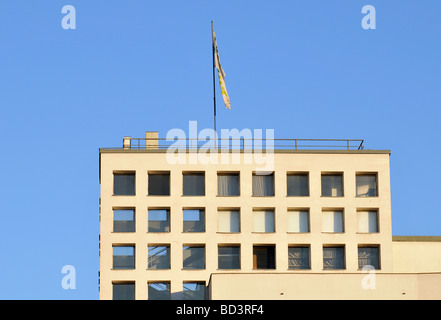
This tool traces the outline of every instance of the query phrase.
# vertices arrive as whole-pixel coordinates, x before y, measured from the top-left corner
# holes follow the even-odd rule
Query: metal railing
[[[184,149],[191,150],[204,148],[207,149],[230,149],[247,150],[260,149],[264,150],[268,149],[275,150],[364,150],[364,145],[363,147],[364,139],[267,139],[232,138],[228,139],[220,138],[216,140],[205,140],[186,138],[175,138],[171,140],[164,138],[137,138],[125,137],[123,141],[123,149],[137,150],[146,149],[167,149],[171,147],[175,149]]]

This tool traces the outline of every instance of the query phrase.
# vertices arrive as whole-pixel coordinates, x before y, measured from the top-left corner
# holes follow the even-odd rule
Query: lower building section
[[[216,300],[278,300],[282,299],[293,300],[372,300],[428,300],[432,299],[441,300],[441,273],[376,273],[372,270],[367,270],[362,273],[313,273],[300,273],[296,274],[288,273],[229,273],[212,273],[208,287],[208,293],[209,299]]]

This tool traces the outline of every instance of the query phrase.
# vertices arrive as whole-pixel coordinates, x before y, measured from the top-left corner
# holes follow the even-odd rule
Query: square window
[[[287,196],[309,196],[309,178],[307,173],[288,173],[287,176]]]
[[[135,269],[135,248],[132,244],[128,246],[113,246],[113,268],[114,270],[121,269]]]
[[[358,267],[359,269],[363,269],[365,267],[370,266],[371,270],[373,268],[376,270],[380,269],[379,248],[378,246],[359,246],[358,249]]]
[[[345,269],[345,251],[344,246],[332,246],[328,247],[323,247],[323,269],[328,270],[332,270]]]
[[[239,173],[218,173],[218,196],[239,196],[240,194],[240,190]]]
[[[205,246],[201,245],[195,245],[185,246],[184,244],[183,249],[183,269],[205,269]]]
[[[135,195],[135,173],[133,172],[128,172],[126,173],[114,173],[114,184],[113,195],[128,195],[130,196]]]
[[[268,174],[263,174],[253,173],[252,180],[252,188],[253,196],[274,196],[274,173]]]
[[[309,211],[307,210],[288,210],[288,232],[297,232],[302,233],[309,232]]]
[[[378,195],[377,182],[377,174],[357,174],[356,177],[356,196],[359,197],[377,197]]]
[[[321,178],[322,190],[322,196],[327,197],[342,197],[343,195],[343,175],[341,174],[322,174]]]
[[[184,173],[183,176],[183,195],[186,196],[204,196],[205,194],[205,175],[202,171],[202,173]]]
[[[203,209],[184,209],[183,212],[183,232],[205,232],[205,210]]]
[[[113,225],[113,232],[135,232],[135,210],[133,209],[114,209],[113,212],[113,218],[114,216]]]
[[[236,245],[232,246],[230,246],[223,245],[218,247],[218,269],[240,269],[240,246]]]
[[[322,232],[339,233],[343,233],[344,231],[344,222],[343,211],[339,210],[327,210],[322,212]]]
[[[358,210],[357,213],[357,223],[358,225],[357,232],[364,233],[377,233],[378,231],[378,211],[376,210]]]
[[[240,214],[238,210],[219,210],[218,213],[218,232],[222,232],[235,233],[240,232]]]
[[[148,212],[148,232],[170,232],[170,210],[168,209],[149,209]]]
[[[293,270],[310,269],[310,248],[305,246],[291,246],[289,247],[288,248],[288,268]]]
[[[150,245],[148,248],[148,269],[157,269],[155,270],[164,269],[170,269],[170,246],[166,245]]]
[[[205,300],[205,282],[184,282],[183,285],[183,300]]]
[[[135,300],[135,283],[133,282],[121,282],[116,283],[112,283],[112,293],[113,294],[112,299],[115,300]]]
[[[170,172],[149,172],[148,175],[148,195],[161,196],[169,196],[170,194]]]
[[[275,246],[273,245],[254,245],[253,248],[253,269],[275,269]]]
[[[268,233],[275,232],[275,223],[274,210],[254,210],[253,213],[253,232],[264,232]]]
[[[168,282],[149,282],[148,285],[148,300],[170,300],[170,283]]]

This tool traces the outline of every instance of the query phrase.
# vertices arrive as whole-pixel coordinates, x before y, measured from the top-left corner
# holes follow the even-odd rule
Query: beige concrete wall
[[[288,270],[288,244],[309,244],[311,249],[311,269],[305,273],[330,273],[323,269],[323,245],[344,245],[346,252],[346,269],[337,272],[344,274],[358,272],[358,257],[357,246],[365,244],[380,245],[381,257],[381,272],[392,272],[393,268],[391,233],[389,154],[383,152],[323,153],[274,153],[275,197],[252,197],[252,173],[257,167],[252,164],[245,164],[242,153],[240,164],[191,164],[187,155],[186,164],[169,164],[165,152],[135,152],[126,150],[113,152],[101,151],[101,205],[100,290],[100,299],[112,299],[112,282],[125,280],[136,281],[136,299],[147,299],[147,281],[171,281],[172,298],[179,299],[183,281],[205,281],[208,286],[211,273],[224,272],[217,269],[217,244],[241,244],[241,272],[262,273],[262,270],[253,270],[253,244],[276,244],[276,268],[275,272],[288,272],[299,279],[298,271]],[[136,244],[136,270],[112,270],[112,244]],[[206,270],[182,270],[182,244],[206,244]],[[116,207],[136,207],[136,233],[112,233],[112,209]],[[147,211],[149,207],[169,207],[171,211],[171,233],[147,233]],[[171,249],[171,270],[147,270],[147,248],[149,244],[169,244]],[[182,207],[206,208],[206,232],[197,234],[182,232]],[[217,197],[217,175],[217,171],[240,171],[241,197]],[[355,198],[355,172],[378,172],[379,197],[371,198]],[[240,208],[241,232],[236,234],[217,233],[217,212],[219,208]],[[182,196],[182,171],[205,171],[206,195],[188,197]],[[171,196],[147,196],[148,171],[171,171]],[[309,172],[310,197],[286,197],[286,172]],[[344,172],[344,197],[332,198],[321,196],[321,172]],[[310,208],[310,233],[296,234],[287,232],[287,212],[288,208]],[[136,171],[136,196],[113,196],[113,171]],[[345,232],[340,234],[322,233],[322,208],[344,208]],[[361,208],[379,209],[379,232],[371,234],[357,234],[356,210]],[[253,233],[252,208],[275,208],[275,233]],[[321,282],[315,282],[319,287]]]
[[[395,237],[392,245],[393,251],[393,268],[394,272],[410,272],[414,273],[423,272],[441,272],[441,237]]]
[[[392,300],[441,299],[441,273],[435,274],[414,274],[382,273],[373,274],[363,273],[330,274],[322,273],[282,273],[276,274],[212,274],[209,288],[212,300],[220,300],[226,299],[235,300],[310,300]]]

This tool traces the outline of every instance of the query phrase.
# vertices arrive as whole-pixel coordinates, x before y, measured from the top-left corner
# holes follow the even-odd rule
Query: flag
[[[230,105],[231,105],[230,101],[225,84],[225,73],[221,66],[221,65],[218,52],[217,44],[214,29],[212,25],[213,50],[214,58],[214,65],[218,70],[219,81],[222,95],[226,108],[231,109]]]

